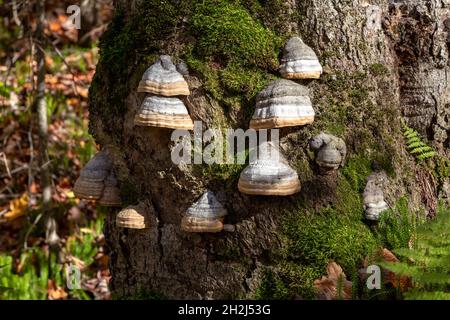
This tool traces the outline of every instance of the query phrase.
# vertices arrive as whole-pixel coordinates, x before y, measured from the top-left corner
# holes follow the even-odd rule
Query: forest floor
[[[7,16],[0,18],[0,240],[0,299],[110,299],[109,284],[108,256],[104,253],[104,237],[102,233],[104,209],[74,197],[72,188],[80,169],[96,151],[95,143],[88,133],[88,89],[95,71],[98,55],[98,32],[88,45],[79,46],[77,30],[66,27],[67,16],[64,11],[50,3],[47,10],[45,34],[48,40],[45,49],[46,74],[45,78],[47,111],[49,127],[48,146],[50,161],[46,165],[51,168],[53,190],[52,194],[51,211],[58,224],[58,235],[61,239],[59,248],[55,253],[45,242],[45,229],[42,224],[43,216],[38,156],[39,142],[37,116],[33,106],[36,84],[36,65],[34,58],[38,45],[32,42],[22,26],[18,26]],[[111,5],[105,2],[100,9],[102,25],[95,30],[103,30],[112,12]],[[66,280],[72,272],[76,277],[72,286]],[[8,5],[0,2],[1,9],[6,10]],[[77,275],[78,269],[80,273],[79,281]]]

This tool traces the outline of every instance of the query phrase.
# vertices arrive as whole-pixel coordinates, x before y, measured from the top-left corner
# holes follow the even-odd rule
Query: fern
[[[410,151],[411,154],[417,154],[421,155],[428,152],[433,151],[433,149],[428,146],[423,146],[415,148]]]
[[[404,261],[393,263],[382,263],[383,266],[400,276],[406,276],[412,278],[413,288],[404,294],[404,298],[413,300],[420,299],[443,299],[450,300],[450,210],[440,208],[436,218],[419,226],[415,235],[412,249],[401,248],[393,251]]]
[[[435,156],[436,154],[432,147],[429,146],[424,142],[422,140],[419,133],[415,130],[409,127],[403,122],[404,130],[404,134],[406,141],[406,147],[410,154],[414,156],[417,162],[421,162],[426,160]]]

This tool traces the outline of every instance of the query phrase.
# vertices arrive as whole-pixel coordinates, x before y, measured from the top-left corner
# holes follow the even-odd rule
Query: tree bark
[[[285,36],[298,33],[317,53],[324,67],[324,74],[319,81],[304,82],[310,90],[317,119],[312,126],[281,129],[281,146],[291,165],[298,169],[303,191],[292,197],[261,197],[247,196],[238,192],[236,178],[223,181],[206,175],[192,166],[174,166],[170,159],[170,130],[154,128],[134,127],[133,118],[144,96],[136,92],[137,84],[143,72],[159,53],[183,58],[184,43],[195,43],[187,29],[192,11],[187,10],[172,29],[168,27],[137,47],[130,46],[125,60],[116,67],[111,67],[111,43],[129,39],[119,34],[135,21],[142,21],[142,27],[151,28],[139,1],[116,0],[115,4],[117,24],[113,22],[102,40],[101,58],[90,93],[90,129],[97,142],[111,151],[125,204],[145,203],[153,223],[151,229],[140,231],[116,228],[114,212],[106,218],[105,230],[111,256],[112,290],[118,296],[132,295],[142,291],[157,293],[167,298],[222,298],[255,297],[267,268],[274,268],[289,259],[282,252],[288,245],[281,229],[288,212],[298,212],[300,207],[313,214],[321,212],[327,206],[339,206],[343,196],[339,190],[345,178],[341,171],[321,176],[307,152],[309,140],[320,131],[337,132],[347,142],[349,159],[370,158],[376,154],[387,160],[394,173],[390,175],[386,193],[387,200],[393,206],[401,195],[407,195],[411,209],[426,207],[415,175],[423,170],[405,150],[401,129],[401,118],[425,135],[442,156],[449,157],[449,106],[450,100],[448,80],[449,65],[448,22],[450,3],[446,0],[408,1],[362,0],[285,1],[275,8],[276,1],[265,1],[262,12],[254,13],[249,1],[241,1],[255,20]],[[184,101],[194,119],[203,121],[205,126],[248,127],[248,112],[239,108],[228,114],[205,88],[204,78],[193,71],[186,77],[192,94]],[[187,208],[207,189],[211,189],[228,210],[227,223],[235,224],[235,231],[216,234],[188,234],[180,231],[180,221]],[[354,210],[362,210],[362,203],[357,202]],[[123,97],[117,94],[119,86],[124,89]]]

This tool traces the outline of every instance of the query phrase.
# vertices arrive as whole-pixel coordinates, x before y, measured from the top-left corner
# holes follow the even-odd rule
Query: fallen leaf
[[[347,280],[345,274],[342,269],[338,264],[334,262],[330,262],[327,267],[327,276],[324,276],[320,279],[314,281],[314,285],[318,294],[321,299],[329,300],[333,300],[340,299],[348,300],[352,298],[352,282]]]
[[[51,300],[60,300],[65,299],[69,296],[68,295],[63,288],[57,286],[53,280],[49,279],[47,282],[47,289],[48,299]]]
[[[390,270],[384,269],[383,274],[384,284],[391,284],[395,288],[400,288],[401,291],[405,291],[412,286],[411,278],[404,276],[399,276]],[[394,263],[399,262],[399,260],[392,252],[385,248],[384,247],[381,253],[381,257],[382,261]]]
[[[12,200],[10,203],[9,208],[9,212],[8,212],[2,217],[8,221],[10,221],[20,217],[26,214],[28,207],[29,201],[28,194],[24,192],[20,198]]]

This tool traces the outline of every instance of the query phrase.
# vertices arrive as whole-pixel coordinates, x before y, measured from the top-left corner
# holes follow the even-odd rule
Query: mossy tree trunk
[[[97,143],[112,150],[124,204],[145,203],[153,222],[151,229],[139,231],[116,228],[114,213],[107,217],[105,230],[111,256],[112,290],[118,297],[143,293],[171,298],[312,297],[311,282],[323,274],[328,260],[336,260],[352,278],[363,258],[379,244],[376,236],[363,222],[362,193],[365,179],[370,173],[374,161],[390,175],[385,194],[392,207],[401,196],[407,197],[411,209],[430,209],[423,196],[424,181],[436,187],[428,197],[435,201],[439,192],[442,197],[448,196],[448,178],[442,175],[435,179],[430,169],[416,165],[412,156],[406,151],[402,134],[401,118],[422,133],[442,157],[449,157],[449,85],[448,34],[450,2],[446,0],[388,1],[384,0],[220,1],[133,1],[117,0],[115,17],[101,41],[101,57],[90,92],[90,129]],[[192,94],[184,100],[194,120],[202,120],[205,127],[246,129],[254,107],[254,95],[277,76],[277,57],[286,38],[297,33],[316,51],[325,70],[320,80],[302,83],[310,88],[317,119],[311,126],[281,129],[281,145],[291,165],[299,172],[303,191],[291,197],[270,197],[248,196],[237,192],[237,179],[241,166],[198,165],[176,166],[171,161],[171,130],[133,126],[133,118],[145,95],[135,92],[142,73],[161,54],[171,54],[174,60],[187,62],[190,74],[186,77]],[[235,231],[216,234],[188,234],[180,231],[180,221],[187,208],[207,189],[213,190],[229,211],[227,222],[236,225]],[[348,160],[343,169],[326,176],[320,175],[308,150],[308,141],[321,130],[341,136],[348,145]]]

